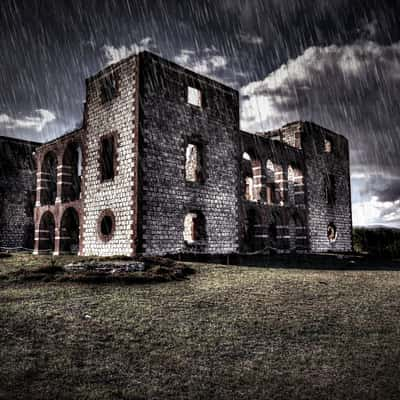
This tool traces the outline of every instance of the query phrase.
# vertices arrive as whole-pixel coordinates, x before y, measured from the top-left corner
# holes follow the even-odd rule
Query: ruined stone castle
[[[112,255],[201,253],[208,254],[253,253],[270,251],[279,253],[300,252],[352,251],[352,227],[348,143],[346,138],[310,122],[293,122],[273,132],[247,133],[239,129],[239,93],[222,84],[200,75],[148,52],[142,52],[110,66],[86,80],[86,101],[82,127],[43,145],[3,139],[10,146],[25,148],[27,165],[15,168],[22,177],[11,186],[16,188],[17,200],[10,198],[9,175],[2,167],[0,178],[1,207],[0,216],[0,246],[34,246],[34,253],[77,253],[81,255]],[[29,158],[33,151],[36,173],[36,183]]]

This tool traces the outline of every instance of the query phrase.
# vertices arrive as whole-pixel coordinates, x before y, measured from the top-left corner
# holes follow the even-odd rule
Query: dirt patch
[[[22,268],[1,276],[4,280],[21,283],[34,281],[53,282],[68,282],[98,284],[111,283],[125,284],[144,283],[156,283],[183,280],[196,271],[193,268],[169,259],[165,259],[158,257],[141,257],[135,258],[125,257],[123,258],[114,258],[98,260],[94,259],[82,260],[62,266],[56,265],[47,265],[30,269]]]

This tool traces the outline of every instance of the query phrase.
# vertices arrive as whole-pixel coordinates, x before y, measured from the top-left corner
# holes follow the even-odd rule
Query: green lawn
[[[158,284],[116,285],[97,285],[45,282],[12,283],[0,278],[0,399],[283,399],[400,399],[400,271],[329,271],[244,267],[192,264],[198,272],[186,280]],[[0,260],[0,276],[21,265],[31,267],[50,262],[48,258],[24,256]]]

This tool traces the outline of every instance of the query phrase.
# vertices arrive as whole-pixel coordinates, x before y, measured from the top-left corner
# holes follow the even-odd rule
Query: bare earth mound
[[[126,284],[166,282],[174,280],[182,280],[195,272],[193,268],[166,258],[154,257],[144,257],[135,259],[127,257],[104,258],[83,259],[62,265],[51,258],[50,264],[34,268],[20,268],[15,271],[0,275],[0,279],[15,282],[41,281],[48,282],[102,283],[122,283]]]

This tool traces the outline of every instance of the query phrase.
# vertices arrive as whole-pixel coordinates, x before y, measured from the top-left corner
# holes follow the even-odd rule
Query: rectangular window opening
[[[336,201],[336,187],[335,176],[333,175],[329,175],[327,179],[326,190],[326,196],[327,204],[330,205],[334,205]]]
[[[187,102],[190,104],[201,108],[202,106],[202,95],[201,91],[193,87],[188,86],[187,97]]]
[[[204,177],[203,172],[202,147],[200,144],[189,143],[186,148],[185,159],[185,178],[187,182],[202,182]]]
[[[202,212],[198,211],[191,211],[185,215],[184,222],[184,227],[183,234],[185,243],[189,245],[205,243],[206,239],[206,225],[205,218]]]
[[[101,175],[102,181],[111,180],[114,178],[115,170],[115,165],[114,167],[115,159],[115,149],[114,136],[109,136],[101,139]]]
[[[332,141],[328,139],[324,139],[324,152],[327,153],[331,153],[332,151]]]
[[[105,103],[109,102],[117,96],[118,92],[117,81],[117,77],[114,75],[109,75],[101,79],[101,98],[103,103]]]

